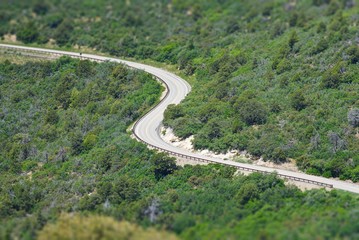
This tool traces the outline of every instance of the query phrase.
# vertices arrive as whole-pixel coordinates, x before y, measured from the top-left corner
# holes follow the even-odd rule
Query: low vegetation
[[[165,125],[173,128],[176,134],[183,139],[194,134],[194,146],[198,149],[208,149],[218,152],[225,152],[232,149],[246,150],[256,158],[262,157],[266,160],[280,163],[294,158],[301,170],[311,174],[359,181],[359,149],[358,126],[352,123],[359,106],[358,61],[359,57],[358,36],[358,2],[353,0],[270,0],[260,4],[256,1],[237,1],[233,0],[219,1],[164,1],[160,0],[146,1],[133,0],[123,1],[82,1],[66,0],[57,5],[54,1],[22,1],[2,2],[0,13],[0,35],[13,34],[23,43],[55,45],[66,48],[95,49],[112,55],[148,59],[175,65],[192,79],[193,90],[181,105],[169,109],[166,114]]]
[[[56,223],[47,225],[39,232],[38,239],[43,240],[53,239],[54,240],[66,240],[70,239],[83,240],[93,239],[100,240],[111,240],[111,239],[128,240],[163,239],[173,240],[177,239],[175,236],[164,232],[157,231],[153,229],[147,229],[145,230],[133,224],[126,222],[119,222],[112,218],[100,216],[90,216],[86,217],[77,215],[73,216],[69,215],[62,215]]]
[[[75,60],[64,57],[54,61],[27,61],[19,55],[0,54],[0,239],[32,239],[65,238],[69,235],[86,238],[90,235],[142,238],[225,239],[357,239],[359,226],[359,200],[357,195],[338,191],[312,190],[303,192],[273,175],[252,174],[247,176],[236,173],[233,168],[215,165],[178,167],[173,159],[164,154],[155,152],[130,137],[128,127],[157,102],[163,88],[149,75],[118,64]],[[214,1],[114,0],[83,1],[67,0],[57,1],[0,1],[0,35],[3,41],[21,43],[70,49],[99,51],[116,56],[146,59],[174,65],[192,81],[192,91],[181,105],[169,107],[165,113],[165,125],[173,128],[178,137],[185,138],[193,135],[195,149],[210,149],[217,152],[232,150],[247,150],[253,157],[280,163],[293,158],[301,169],[311,174],[359,181],[359,71],[358,0],[282,0],[254,1],[218,0]]]
[[[5,61],[0,62],[0,94],[1,98],[0,129],[0,239],[64,239],[68,236],[75,236],[79,239],[94,236],[125,238],[164,238],[169,239],[177,237],[184,239],[279,239],[344,238],[353,239],[357,238],[359,201],[358,196],[338,191],[313,190],[304,192],[293,186],[286,186],[282,180],[273,175],[252,174],[248,176],[237,174],[233,168],[217,165],[177,167],[173,159],[162,153],[156,153],[130,137],[126,130],[133,121],[158,100],[162,87],[149,75],[139,71],[130,70],[121,65],[110,63],[95,63],[64,58],[51,62],[30,62],[20,65]],[[355,110],[349,117],[356,116]]]

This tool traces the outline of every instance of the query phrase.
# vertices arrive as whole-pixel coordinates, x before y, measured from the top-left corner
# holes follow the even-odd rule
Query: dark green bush
[[[22,27],[17,31],[17,38],[25,43],[31,43],[36,42],[39,36],[38,30],[33,22],[31,22]]]
[[[253,99],[249,99],[251,100],[247,100],[241,101],[237,103],[238,107],[238,112],[239,118],[243,121],[248,125],[264,124],[267,120],[268,114],[266,107],[261,103]]]

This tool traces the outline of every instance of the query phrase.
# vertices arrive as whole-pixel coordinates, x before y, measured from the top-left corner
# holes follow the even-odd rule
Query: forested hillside
[[[79,46],[96,49],[113,55],[153,60],[177,65],[192,80],[193,90],[184,103],[167,111],[165,124],[173,128],[181,139],[194,134],[194,147],[198,149],[210,149],[221,153],[231,149],[246,150],[254,156],[277,162],[295,159],[301,169],[313,174],[359,181],[359,139],[358,134],[359,102],[359,46],[358,26],[359,22],[359,3],[354,0],[301,0],[242,1],[228,0],[206,1],[141,1],[137,0],[117,1],[80,1],[66,0],[61,2],[51,1],[2,1],[0,11],[0,33],[8,42],[11,34],[15,34],[18,40],[25,43],[56,44],[61,47]]]
[[[285,186],[283,181],[272,175],[253,174],[248,176],[237,175],[234,168],[213,165],[177,167],[173,159],[163,154],[157,154],[147,149],[145,145],[130,138],[126,130],[130,123],[158,99],[162,87],[146,73],[126,69],[124,66],[111,63],[97,63],[62,58],[52,62],[31,62],[20,65],[5,61],[0,62],[0,90],[1,94],[0,131],[0,239],[55,239],[65,239],[74,233],[78,239],[86,239],[90,236],[131,236],[135,239],[157,236],[167,239],[175,234],[184,239],[232,239],[299,238],[356,237],[359,221],[357,212],[359,208],[358,196],[335,191],[315,190],[304,192],[292,186]],[[162,230],[158,232],[153,229],[141,230],[150,226]],[[112,217],[92,216],[94,214]],[[339,222],[341,227],[335,227]]]
[[[75,234],[78,239],[101,236],[113,237],[203,239],[359,239],[359,199],[357,195],[334,190],[319,190],[301,191],[273,175],[252,174],[245,176],[228,167],[216,165],[178,167],[173,159],[162,153],[156,153],[130,137],[128,127],[157,102],[163,88],[150,75],[112,63],[96,63],[63,57],[55,61],[30,61],[0,54],[0,239],[52,239],[60,233],[64,237]],[[192,91],[182,104],[168,108],[164,125],[172,127],[177,135],[183,138],[194,135],[194,147],[222,152],[232,149],[249,151],[253,156],[280,163],[293,157],[301,169],[313,174],[359,181],[359,32],[359,3],[354,0],[279,0],[257,1],[216,0],[210,1],[170,0],[105,0],[47,0],[9,1],[0,1],[0,35],[3,41],[21,43],[84,51],[97,51],[117,56],[152,60],[176,66],[192,83]]]

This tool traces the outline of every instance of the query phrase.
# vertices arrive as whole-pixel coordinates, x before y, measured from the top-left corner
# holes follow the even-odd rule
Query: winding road
[[[184,80],[178,76],[165,70],[147,65],[115,58],[90,54],[83,54],[72,52],[22,46],[4,44],[0,44],[0,48],[16,51],[24,52],[28,52],[36,54],[44,54],[54,56],[67,56],[76,58],[87,59],[94,61],[109,61],[121,63],[133,68],[143,70],[154,76],[166,86],[167,92],[160,102],[145,115],[136,122],[133,127],[133,133],[139,141],[142,141],[150,147],[169,153],[174,156],[201,162],[217,163],[232,166],[245,171],[267,173],[275,172],[281,177],[292,180],[314,184],[325,187],[339,189],[359,194],[359,185],[343,181],[314,176],[302,173],[285,170],[259,166],[204,156],[190,152],[184,149],[178,148],[167,143],[160,137],[159,131],[163,118],[163,114],[168,105],[180,103],[191,90],[190,85]]]

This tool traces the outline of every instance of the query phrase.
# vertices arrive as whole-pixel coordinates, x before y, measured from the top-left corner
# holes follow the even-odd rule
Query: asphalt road
[[[165,97],[160,103],[134,125],[134,133],[140,140],[153,147],[162,149],[175,154],[185,156],[188,158],[196,158],[211,162],[233,166],[239,168],[255,171],[266,172],[277,172],[278,175],[291,178],[297,178],[301,181],[313,181],[320,183],[331,185],[335,188],[356,193],[359,193],[359,185],[353,184],[348,182],[310,175],[303,173],[252,165],[250,164],[239,163],[227,160],[209,157],[192,153],[184,149],[175,147],[167,143],[160,137],[159,130],[163,117],[163,113],[169,104],[179,104],[191,90],[190,85],[184,80],[178,76],[165,70],[147,65],[115,58],[89,54],[82,54],[74,52],[61,51],[48,49],[36,48],[3,44],[0,44],[0,47],[4,48],[8,48],[21,51],[32,51],[40,53],[56,55],[66,55],[72,57],[79,57],[86,58],[97,61],[110,61],[122,63],[134,68],[146,71],[161,80],[167,87],[168,92]]]

